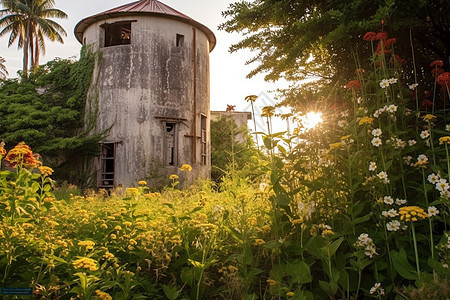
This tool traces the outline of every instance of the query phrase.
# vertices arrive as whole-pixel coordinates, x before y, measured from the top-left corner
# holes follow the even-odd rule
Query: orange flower
[[[6,152],[6,150],[4,148],[5,143],[3,142],[4,141],[0,142],[0,160],[5,156]]]
[[[348,89],[360,89],[361,87],[361,82],[358,80],[351,80],[353,81],[349,81],[345,87]]]
[[[28,168],[35,168],[43,164],[39,161],[40,155],[32,152],[31,148],[23,142],[19,142],[14,148],[10,150],[5,158],[9,165],[14,168],[18,166]]]

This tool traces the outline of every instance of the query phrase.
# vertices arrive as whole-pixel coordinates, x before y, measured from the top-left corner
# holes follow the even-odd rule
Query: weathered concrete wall
[[[115,166],[115,185],[131,186],[136,185],[138,180],[160,177],[167,183],[167,176],[171,174],[180,174],[179,167],[183,164],[190,164],[194,169],[189,175],[190,180],[209,177],[210,170],[209,113],[209,42],[205,34],[191,25],[177,20],[149,15],[138,15],[110,19],[106,22],[131,21],[131,44],[106,47],[102,47],[104,39],[104,30],[101,26],[105,21],[94,23],[84,31],[84,42],[103,52],[98,71],[98,84],[94,86],[91,95],[97,94],[99,112],[96,131],[100,132],[112,126],[109,136],[102,142],[109,143],[116,143]],[[165,122],[177,122],[177,163],[173,167],[164,162]],[[201,114],[207,117],[207,155],[206,164],[202,164],[201,153]],[[185,35],[182,47],[176,47],[176,34]],[[96,165],[100,174],[101,158]]]

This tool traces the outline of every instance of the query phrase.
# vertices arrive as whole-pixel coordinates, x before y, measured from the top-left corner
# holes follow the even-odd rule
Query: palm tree
[[[30,61],[31,68],[38,66],[40,54],[45,52],[45,38],[62,43],[64,42],[62,36],[67,36],[66,31],[57,23],[49,18],[67,18],[67,14],[60,10],[54,8],[55,0],[2,0],[0,1],[4,8],[0,12],[2,17],[0,20],[0,37],[10,33],[8,47],[12,45],[17,39],[19,49],[23,48],[23,70],[24,76],[27,76],[29,64]]]
[[[6,67],[4,64],[6,61],[3,57],[0,57],[0,79],[5,79],[8,74]]]

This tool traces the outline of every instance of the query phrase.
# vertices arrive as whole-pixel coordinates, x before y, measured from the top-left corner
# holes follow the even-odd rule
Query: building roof
[[[105,11],[86,18],[80,21],[75,27],[74,33],[78,41],[82,43],[84,31],[91,25],[96,22],[114,17],[123,16],[127,16],[143,14],[152,15],[160,15],[178,20],[183,22],[188,23],[204,32],[207,36],[210,44],[210,51],[212,51],[216,44],[216,39],[214,34],[210,29],[186,15],[156,0],[140,0]]]

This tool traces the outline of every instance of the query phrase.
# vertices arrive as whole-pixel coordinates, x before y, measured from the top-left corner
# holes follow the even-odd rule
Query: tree
[[[223,15],[228,20],[219,27],[229,32],[242,32],[245,38],[230,48],[231,53],[246,48],[257,52],[255,57],[248,62],[259,64],[247,75],[250,77],[259,73],[265,73],[265,79],[274,81],[282,77],[295,83],[312,76],[316,76],[329,86],[340,80],[344,82],[355,78],[356,61],[363,57],[369,57],[371,53],[370,44],[361,39],[367,31],[387,31],[390,36],[398,39],[396,53],[406,59],[411,64],[406,68],[413,69],[410,36],[411,32],[415,53],[416,65],[427,66],[434,59],[445,60],[448,67],[450,52],[448,42],[450,38],[450,1],[444,0],[361,0],[357,1],[327,0],[256,0],[232,3]]]
[[[91,134],[90,132],[93,127],[83,120],[91,120],[94,124],[95,116],[85,116],[84,109],[95,63],[96,55],[83,52],[79,61],[56,59],[36,68],[35,72],[28,77],[21,80],[15,79],[4,80],[0,85],[0,140],[5,142],[7,148],[11,148],[18,143],[23,141],[42,156],[45,164],[55,169],[55,175],[60,179],[64,179],[82,186],[85,182],[83,177],[89,172],[81,172],[80,168],[86,157],[91,157],[99,153],[99,141],[103,138],[105,133]]]
[[[24,76],[27,76],[29,64],[30,61],[31,68],[37,67],[39,63],[40,52],[45,53],[45,38],[62,43],[64,42],[62,37],[67,35],[66,31],[57,23],[49,18],[67,18],[66,14],[60,10],[54,8],[55,0],[2,0],[1,3],[4,7],[0,12],[3,17],[0,20],[0,37],[9,33],[10,35],[8,43],[8,47],[12,45],[17,39],[18,47],[23,49],[23,70]]]
[[[5,79],[8,74],[6,67],[4,64],[6,61],[3,57],[0,57],[0,79]]]

